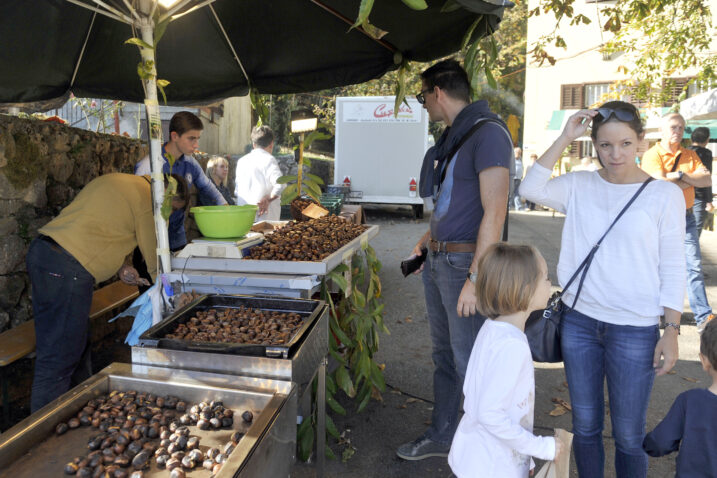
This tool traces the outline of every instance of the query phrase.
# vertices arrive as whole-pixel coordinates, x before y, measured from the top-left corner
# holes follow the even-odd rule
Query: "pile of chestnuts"
[[[351,241],[360,235],[366,230],[366,226],[347,221],[337,216],[325,216],[320,218],[302,222],[292,222],[271,234],[266,236],[263,244],[251,248],[247,259],[262,260],[310,261],[320,261]]]
[[[178,326],[163,338],[199,342],[212,342],[245,344],[278,345],[287,344],[296,332],[303,324],[302,316],[294,312],[281,312],[249,308],[243,306],[236,308],[229,308],[201,310],[196,311],[196,315]]]
[[[109,395],[90,400],[76,416],[56,426],[55,432],[59,435],[81,426],[93,426],[101,432],[91,437],[88,442],[89,455],[76,457],[64,467],[65,474],[88,478],[142,478],[153,460],[158,468],[170,471],[170,478],[184,478],[187,471],[201,466],[216,474],[244,435],[236,430],[222,450],[211,448],[205,453],[199,447],[200,437],[190,435],[189,426],[195,425],[202,430],[229,428],[234,424],[234,412],[219,401],[203,402],[188,407],[186,403],[176,397],[163,397],[145,393],[112,391]],[[240,416],[245,423],[252,423],[253,413],[248,410]]]

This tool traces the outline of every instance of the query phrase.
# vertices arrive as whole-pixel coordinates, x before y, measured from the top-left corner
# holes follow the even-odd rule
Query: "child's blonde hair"
[[[214,175],[213,177],[214,170],[218,165],[222,164],[229,165],[228,160],[223,157],[219,156],[212,156],[209,160],[207,164],[206,173],[209,178],[214,182]],[[228,174],[222,181],[222,185],[225,187],[227,186],[228,178]]]
[[[517,245],[500,242],[492,245],[488,248],[479,261],[476,288],[477,308],[481,314],[491,318],[527,310],[538,285],[540,276],[539,253],[532,245]]]

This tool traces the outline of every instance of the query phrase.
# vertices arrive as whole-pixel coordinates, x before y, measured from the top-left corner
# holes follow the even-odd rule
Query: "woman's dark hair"
[[[638,109],[633,105],[629,103],[621,101],[612,101],[604,103],[597,110],[605,109],[612,110],[606,117],[602,114],[598,114],[592,121],[591,138],[595,141],[597,138],[597,133],[600,127],[605,123],[613,121],[625,123],[640,137],[644,132],[644,127]],[[629,113],[626,117],[631,117],[630,121],[618,117],[625,113]]]
[[[709,128],[705,127],[699,127],[695,128],[691,135],[691,139],[693,143],[697,143],[701,144],[705,143],[709,140],[710,136],[710,132]]]
[[[437,63],[421,73],[421,78],[425,82],[426,86],[432,90],[436,86],[443,90],[450,96],[455,99],[470,102],[470,83],[466,72],[456,60],[448,59]]]
[[[180,111],[173,115],[169,124],[169,133],[175,132],[180,136],[181,136],[188,131],[193,130],[203,130],[203,125],[200,118],[188,111]]]

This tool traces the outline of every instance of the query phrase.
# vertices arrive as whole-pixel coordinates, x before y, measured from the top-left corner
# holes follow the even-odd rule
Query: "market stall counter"
[[[111,471],[114,477],[140,470],[144,477],[169,476],[171,468],[178,468],[191,477],[265,477],[288,476],[295,456],[296,440],[296,386],[290,382],[279,380],[115,363],[50,403],[0,436],[0,477],[55,477],[75,471],[76,476],[93,476],[93,473]],[[212,414],[214,422],[202,424],[202,420]],[[225,420],[216,422],[218,412]]]

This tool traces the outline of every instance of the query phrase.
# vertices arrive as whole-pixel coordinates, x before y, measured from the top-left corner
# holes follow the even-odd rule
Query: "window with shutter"
[[[679,98],[683,90],[691,78],[671,78],[669,79],[663,79],[663,90],[665,90],[666,95],[666,99],[662,106],[666,107],[670,107],[675,103],[679,102]]]
[[[561,85],[561,102],[560,109],[581,109],[583,106],[583,85]]]

